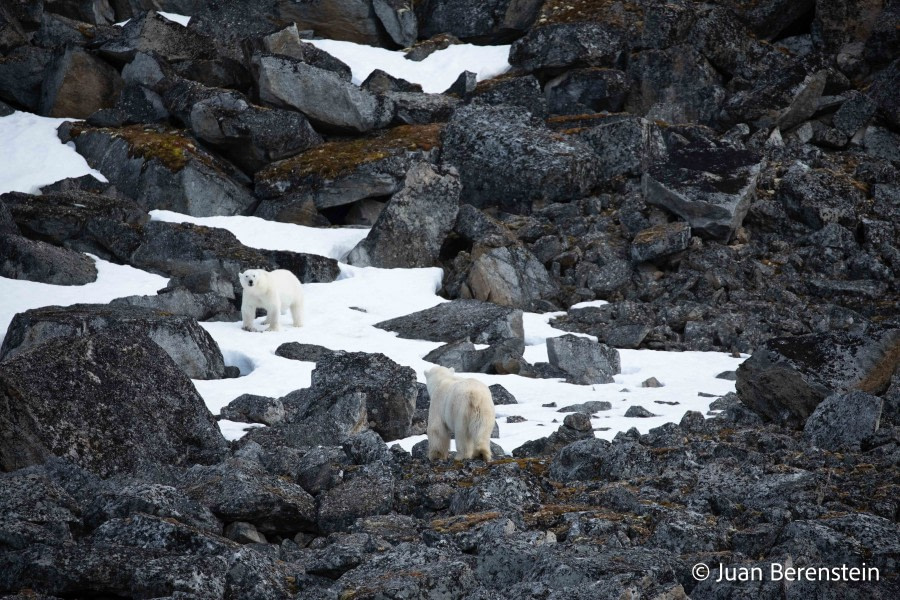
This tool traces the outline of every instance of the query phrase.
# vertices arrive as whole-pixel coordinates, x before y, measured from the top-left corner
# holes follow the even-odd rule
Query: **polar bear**
[[[290,308],[295,328],[303,325],[303,291],[301,283],[294,274],[287,270],[282,269],[269,272],[262,269],[249,269],[238,275],[243,289],[241,313],[243,322],[242,328],[247,331],[254,331],[253,324],[258,307],[266,310],[266,322],[269,331],[280,331],[279,318],[280,314]]]
[[[495,410],[490,390],[485,384],[474,379],[457,377],[453,369],[437,366],[425,372],[426,384],[430,398],[427,430],[428,440],[428,456],[430,460],[447,458],[451,435],[455,435],[457,451],[457,459],[481,458],[486,461],[491,460],[490,436],[495,423]]]

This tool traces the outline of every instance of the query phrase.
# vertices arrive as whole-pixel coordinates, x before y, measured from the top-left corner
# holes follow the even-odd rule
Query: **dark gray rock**
[[[882,398],[858,391],[843,394],[834,394],[828,397],[819,404],[806,421],[803,434],[805,440],[817,447],[833,451],[859,446],[863,440],[878,431],[883,403]]]
[[[350,67],[330,54],[320,49],[315,45],[301,40],[296,24],[292,23],[279,31],[255,38],[247,39],[242,43],[245,56],[251,58],[256,54],[273,54],[287,56],[315,67],[333,72],[346,81],[350,81],[352,76]]]
[[[157,466],[214,462],[224,455],[226,444],[214,420],[191,382],[170,357],[146,337],[107,330],[83,336],[53,339],[18,355],[4,359],[0,379],[0,402],[2,406],[0,461],[5,471],[43,462],[53,455],[71,457],[75,463],[104,477]]]
[[[39,467],[34,467],[0,474],[0,481],[5,491],[0,503],[3,509],[0,513],[0,537],[6,550],[23,549],[33,544],[54,544],[74,540],[73,531],[77,532],[84,527],[78,502],[71,496]]]
[[[60,248],[44,242],[33,240],[17,235],[0,233],[0,276],[11,279],[19,279],[57,285],[84,285],[97,280],[97,270],[93,260],[84,255],[65,248]]]
[[[94,528],[111,519],[123,519],[138,513],[174,520],[197,529],[217,534],[222,531],[222,524],[208,509],[190,498],[181,491],[169,485],[137,482],[131,482],[105,490],[92,496],[84,511],[85,524]]]
[[[403,48],[409,47],[418,39],[418,24],[412,0],[373,0],[372,5],[374,12],[394,43]]]
[[[660,50],[646,50],[637,54],[629,63],[628,71],[631,91],[625,108],[630,112],[654,120],[659,120],[669,123],[692,123],[713,124],[717,119],[721,105],[726,96],[722,78],[716,70],[698,50],[686,44]]]
[[[451,342],[465,337],[477,344],[491,344],[509,338],[523,338],[522,311],[475,300],[453,300],[416,313],[377,323],[376,327],[389,331],[396,331],[401,338],[445,342]]]
[[[383,97],[394,105],[394,113],[393,124],[424,125],[448,121],[461,102],[457,97],[440,94],[430,94],[410,92],[386,92]]]
[[[604,479],[611,480],[645,476],[652,470],[653,458],[650,452],[641,444],[631,441],[616,441],[611,443],[604,440],[589,439],[576,442],[562,449],[556,456],[550,466],[550,477],[561,482],[590,479]]]
[[[194,292],[185,287],[179,286],[172,287],[171,285],[154,295],[142,296],[131,296],[115,299],[110,302],[110,306],[128,306],[187,317],[199,321],[209,321],[213,320],[228,321],[234,321],[240,318],[238,308],[234,302],[234,295],[229,284],[228,290],[223,293],[216,291]]]
[[[346,259],[348,263],[357,266],[373,266],[383,268],[409,268],[433,266],[438,257],[442,244],[456,221],[461,186],[457,174],[452,170],[439,170],[425,161],[412,166],[407,173],[403,189],[392,197],[365,239],[352,249]]]
[[[548,356],[550,364],[564,371],[568,383],[583,385],[613,383],[613,375],[621,373],[620,358],[617,350],[584,337],[569,334],[563,336],[547,339]]]
[[[391,459],[391,455],[389,450],[383,439],[375,431],[369,430],[351,436],[342,444],[342,448],[352,463],[358,465],[363,465],[378,462],[388,463]]]
[[[395,77],[388,73],[380,69],[374,69],[364,81],[359,86],[375,94],[381,94],[389,92],[422,92],[422,86],[418,84],[414,84],[403,79]]]
[[[448,33],[463,40],[485,44],[497,44],[522,34],[535,20],[542,3],[537,0],[526,0],[519,2],[511,0],[490,0],[486,1],[464,0],[448,4],[434,0],[427,0],[421,3],[416,3],[416,13],[419,19],[421,37],[429,37],[439,34]]]
[[[49,50],[25,45],[16,48],[6,55],[0,65],[0,99],[22,107],[28,111],[37,112],[41,101],[41,92],[44,73],[53,58],[53,53]]]
[[[191,28],[183,27],[152,10],[146,13],[131,19],[122,29],[122,35],[101,45],[99,50],[101,54],[121,64],[131,62],[138,53],[155,54],[169,61],[180,61],[215,58],[216,54],[215,44],[211,38]]]
[[[510,50],[509,60],[512,65],[528,72],[539,70],[576,66],[605,67],[615,66],[625,48],[621,30],[603,23],[583,22],[554,23],[533,28],[522,38],[514,42]]]
[[[360,518],[386,514],[390,512],[392,504],[391,484],[393,480],[372,476],[362,475],[340,484],[324,493],[319,500],[318,523],[319,528],[327,532],[345,531]]]
[[[523,245],[511,245],[496,248],[484,247],[476,247],[471,255],[473,260],[465,283],[468,295],[474,299],[525,310],[538,310],[547,306],[545,302],[552,302],[556,300],[560,292],[558,285],[541,262]]]
[[[187,376],[196,379],[218,379],[224,376],[224,362],[221,352],[212,337],[193,319],[151,310],[125,306],[79,304],[66,307],[47,307],[32,309],[16,315],[11,322],[0,351],[0,358],[5,359],[20,355],[37,346],[55,338],[86,335],[103,330],[111,330],[121,337],[136,336],[149,338],[171,358]]]
[[[877,109],[875,102],[867,96],[858,92],[854,92],[850,96],[841,106],[832,118],[835,128],[847,136],[852,136],[862,128],[867,125],[874,115]]]
[[[330,71],[324,70],[285,56],[263,55],[255,57],[252,65],[261,102],[275,106],[291,108],[302,112],[316,125],[338,131],[360,133],[384,127],[393,119],[394,108],[391,104],[356,86]]]
[[[676,222],[668,224],[658,225],[638,232],[632,240],[630,251],[631,258],[636,263],[656,260],[687,249],[690,241],[691,233],[691,228],[689,224],[682,222]]]
[[[318,362],[311,376],[311,388],[316,394],[320,391],[328,397],[360,392],[364,397],[367,420],[370,427],[387,442],[406,437],[411,421],[418,392],[415,373],[410,367],[401,367],[382,354],[370,354],[358,352],[326,356]]]
[[[4,117],[12,115],[16,110],[4,102],[0,101],[0,117]]]
[[[260,423],[271,426],[280,423],[284,420],[285,412],[283,404],[280,399],[266,397],[249,394],[242,394],[220,410],[219,418],[234,421],[252,423]]]
[[[529,111],[534,117],[541,118],[545,117],[548,111],[547,102],[543,94],[539,81],[532,75],[513,77],[500,77],[482,81],[476,87],[470,97],[470,102],[492,105],[506,105],[519,106]]]
[[[468,99],[471,94],[474,90],[477,84],[477,74],[470,71],[463,71],[449,88],[443,92],[443,94],[450,95],[463,99]]]
[[[570,70],[548,82],[544,88],[550,114],[563,115],[581,115],[605,111],[610,112],[619,112],[623,107],[628,90],[628,83],[624,72],[613,69],[590,68]]]
[[[524,341],[518,338],[508,338],[493,344],[487,348],[478,350],[472,343],[466,340],[452,343],[435,349],[425,356],[423,360],[454,369],[458,372],[477,372],[493,374],[507,374],[519,372],[524,350]]]
[[[289,342],[280,345],[275,352],[276,355],[293,360],[312,362],[318,362],[328,355],[333,353],[334,351],[321,346],[310,344],[303,344],[296,342]]]
[[[137,514],[122,519],[116,518],[108,520],[97,528],[91,536],[93,542],[100,545],[132,547],[170,551],[174,553],[193,555],[200,557],[220,554],[236,547],[235,543],[216,535],[171,520],[149,515]]]
[[[256,442],[265,448],[274,450],[281,447],[298,448],[320,445],[338,445],[350,436],[368,428],[366,405],[367,396],[363,391],[338,389],[332,391],[320,388],[298,390],[280,398],[285,410],[284,423],[274,427],[253,429],[243,438],[250,442]]]
[[[646,418],[656,416],[658,416],[643,407],[635,405],[629,407],[626,411],[624,416],[631,418]]]
[[[772,420],[789,427],[800,428],[822,400],[834,393],[844,393],[856,390],[876,395],[886,391],[900,354],[900,331],[886,330],[865,335],[838,332],[769,340],[738,368],[736,386],[741,402],[768,420]]]
[[[316,508],[314,499],[298,485],[267,474],[260,466],[232,459],[228,462],[214,466],[195,466],[185,472],[181,489],[190,497],[202,505],[206,506],[225,523],[240,521],[253,524],[263,534],[292,535],[300,531],[310,531],[314,528]]]
[[[500,384],[493,384],[489,386],[492,396],[493,403],[496,405],[503,405],[518,404],[518,403],[514,396]]]
[[[650,204],[661,206],[688,222],[694,234],[727,242],[741,224],[756,190],[757,179],[764,163],[756,153],[743,150],[736,150],[723,146],[710,146],[698,140],[679,147],[671,148],[667,162],[652,167],[642,178],[642,187],[645,201]]]
[[[589,401],[587,402],[578,404],[568,405],[558,409],[557,412],[564,413],[583,413],[589,415],[598,412],[611,410],[612,406],[610,402],[604,401]]]
[[[244,522],[237,521],[228,524],[224,529],[223,536],[240,544],[247,544],[256,543],[263,544],[267,543],[265,536],[258,531],[254,525]]]
[[[900,81],[900,58],[897,58],[876,76],[873,83],[866,93],[878,106],[879,112],[895,127],[900,126],[900,103],[895,92]]]
[[[54,117],[63,117],[86,118],[99,109],[112,107],[115,103],[122,86],[121,78],[115,68],[83,50],[75,47],[68,47],[55,54],[48,66],[42,88],[39,110],[42,115]]]
[[[591,126],[577,131],[574,135],[593,148],[598,158],[600,175],[600,179],[610,179],[623,175],[640,175],[665,154],[665,145],[656,125],[646,119],[625,114],[600,117],[591,121]]]
[[[442,161],[458,168],[463,187],[461,201],[480,207],[495,206],[505,211],[524,214],[530,213],[533,204],[567,201],[587,195],[597,180],[597,161],[592,151],[581,141],[556,137],[541,123],[534,120],[524,108],[508,106],[492,107],[476,104],[457,109],[442,135]]]
[[[235,174],[232,169],[203,150],[189,137],[180,132],[163,128],[153,129],[136,125],[117,129],[72,127],[71,135],[77,150],[91,166],[103,172],[114,185],[146,210],[165,209],[197,216],[232,215],[244,213],[255,201],[247,189],[229,176]]]
[[[530,441],[513,450],[512,455],[517,458],[538,457],[548,457],[556,455],[562,449],[568,447],[579,440],[594,439],[594,435],[589,415],[583,412],[576,412],[566,416],[562,425],[548,437]],[[604,445],[610,443],[603,440]]]
[[[251,104],[245,96],[236,91],[210,88],[182,79],[169,87],[164,96],[166,107],[200,140],[219,151],[249,174],[272,162],[286,158],[322,144],[323,140],[303,115],[288,110],[264,108]]]
[[[868,154],[876,157],[894,161],[900,161],[900,150],[898,150],[898,144],[900,144],[900,137],[889,130],[879,127],[870,126],[866,130],[864,140],[865,147]]]

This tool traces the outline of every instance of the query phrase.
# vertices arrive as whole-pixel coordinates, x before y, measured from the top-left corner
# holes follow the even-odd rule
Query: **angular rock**
[[[292,207],[310,200],[314,201],[316,208],[323,209],[349,204],[366,198],[390,196],[402,189],[407,171],[415,163],[430,159],[439,142],[441,127],[437,125],[398,126],[367,138],[330,142],[292,158],[272,164],[256,174],[256,193],[264,199],[256,213],[267,210],[278,220]],[[268,201],[285,194],[293,194],[284,200]]]
[[[898,58],[878,74],[867,92],[870,98],[878,105],[879,111],[894,127],[900,127],[900,103],[895,92],[900,82],[900,58]],[[2,81],[2,70],[0,70],[0,81]]]
[[[217,534],[222,531],[222,524],[206,507],[199,504],[174,487],[168,485],[134,482],[104,490],[92,496],[84,512],[84,520],[89,527],[94,528],[111,519],[123,519],[137,513],[151,515],[166,519],[174,520],[201,530]]]
[[[383,97],[394,105],[394,111],[393,124],[424,125],[441,122],[447,122],[461,102],[458,97],[441,94],[429,94],[414,92],[384,92]]]
[[[0,536],[3,540],[5,550],[12,549],[23,549],[33,544],[53,544],[73,540],[73,530],[77,531],[84,526],[77,501],[38,467],[17,470],[11,473],[0,473],[0,482],[3,486],[4,493],[0,503]]]
[[[364,81],[359,86],[375,94],[381,94],[389,92],[422,92],[422,86],[418,84],[414,84],[403,79],[395,77],[388,73],[380,69],[374,69]]]
[[[399,337],[406,339],[416,339],[440,342],[453,342],[464,336],[474,343],[483,344],[492,344],[508,338],[524,338],[521,310],[513,309],[475,300],[454,300],[449,302],[441,303],[431,308],[376,324],[377,328],[397,332]]]
[[[99,49],[102,55],[123,64],[132,61],[138,53],[155,54],[171,62],[216,58],[216,49],[212,38],[197,32],[194,28],[188,28],[166,18],[152,10],[146,13],[131,19],[122,29],[122,36],[101,45]]]
[[[756,190],[757,179],[764,164],[758,155],[750,151],[732,149],[724,146],[713,147],[696,141],[670,150],[668,160],[651,168],[642,178],[642,189],[646,203],[663,207],[688,222],[694,234],[727,242],[741,224]]]
[[[550,114],[562,115],[581,115],[605,111],[618,113],[622,109],[628,90],[628,83],[624,73],[614,69],[589,68],[570,70],[548,82],[544,88]]]
[[[249,394],[242,394],[220,410],[219,418],[234,421],[252,423],[260,423],[271,426],[280,423],[284,420],[285,412],[283,404],[280,399],[266,397]]]
[[[381,462],[388,463],[391,459],[391,455],[384,441],[378,434],[371,430],[367,430],[354,435],[347,439],[342,445],[344,451],[352,462],[357,465],[362,465],[377,462]]]
[[[36,240],[31,240],[18,235],[0,233],[0,277],[25,280],[57,285],[84,285],[97,280],[97,270],[93,260],[83,254]]]
[[[254,58],[252,66],[261,101],[275,106],[291,108],[303,112],[315,125],[341,132],[361,133],[385,127],[393,118],[393,105],[343,79],[335,73],[318,68],[285,56],[263,55]]]
[[[234,304],[234,294],[230,286],[223,292],[216,291],[194,292],[183,286],[170,286],[153,295],[143,296],[131,296],[114,299],[110,302],[110,306],[129,306],[188,317],[198,321],[231,321],[240,320],[239,307]]]
[[[807,76],[794,90],[794,95],[789,106],[782,111],[776,123],[780,129],[787,130],[801,123],[812,116],[816,111],[827,81],[827,72],[823,70]]]
[[[374,11],[380,22],[394,42],[402,48],[406,48],[412,45],[418,38],[418,24],[412,0],[373,0],[372,5]]]
[[[593,153],[583,142],[556,137],[540,123],[534,121],[524,108],[505,106],[491,107],[473,104],[457,110],[442,135],[442,162],[456,166],[463,186],[461,201],[480,207],[495,206],[505,211],[522,214],[530,213],[534,204],[567,201],[587,195],[597,181],[597,162]]]
[[[350,67],[344,63],[313,44],[301,40],[296,24],[292,24],[278,31],[261,37],[248,39],[243,42],[244,55],[250,59],[256,54],[276,54],[290,57],[315,67],[333,72],[346,81],[350,81],[352,75]]]
[[[193,319],[135,307],[82,304],[66,307],[43,307],[19,313],[12,320],[0,351],[0,359],[6,359],[20,355],[50,340],[63,337],[87,335],[103,330],[110,330],[122,337],[135,336],[148,338],[169,355],[187,376],[196,379],[218,379],[224,377],[224,362],[221,352],[212,337]]]
[[[640,175],[646,171],[665,154],[665,145],[656,125],[641,117],[634,117],[626,114],[605,116],[592,120],[590,126],[576,131],[574,135],[592,147],[598,158],[600,180],[610,179],[623,175],[631,176]]]
[[[840,107],[833,117],[833,123],[836,129],[848,136],[852,136],[862,128],[867,125],[877,110],[877,106],[874,101],[867,96],[858,92],[854,92]]]
[[[876,395],[885,391],[900,357],[900,330],[891,329],[864,335],[839,332],[770,339],[738,368],[736,386],[741,401],[764,418],[794,428],[801,428],[822,400],[835,393],[845,393],[857,390]]]
[[[489,386],[492,396],[493,403],[496,405],[503,405],[518,404],[518,403],[514,396],[500,384],[493,384]]]
[[[558,286],[544,266],[526,247],[518,245],[513,245],[496,248],[476,248],[473,252],[473,263],[467,277],[466,284],[472,297],[478,300],[525,310],[533,310],[540,307],[542,301],[554,301],[560,292]]]
[[[51,340],[17,356],[5,358],[0,376],[0,402],[3,406],[0,421],[0,460],[3,470],[12,470],[43,462],[52,455],[69,457],[77,464],[104,477],[119,473],[127,473],[161,464],[176,465],[212,462],[221,459],[227,445],[203,401],[188,378],[162,349],[145,337],[107,330],[92,334]]]
[[[883,404],[882,398],[858,391],[843,394],[834,394],[829,396],[818,405],[806,421],[803,433],[804,439],[814,446],[833,451],[858,447],[864,439],[874,434],[879,427]]]
[[[565,371],[567,383],[583,385],[613,383],[613,375],[621,373],[621,365],[618,351],[614,349],[584,337],[568,334],[563,336],[547,339],[547,348],[549,361],[551,365]]]
[[[514,66],[528,72],[574,66],[604,67],[614,67],[625,47],[621,29],[603,23],[575,22],[573,23],[554,23],[533,28],[523,37],[512,44],[510,51],[509,62]]]
[[[218,518],[227,523],[238,521],[251,523],[263,534],[292,535],[300,531],[312,531],[316,513],[315,500],[298,485],[267,474],[260,467],[233,459],[229,462],[209,467],[197,465],[185,472],[181,488],[191,498],[210,509]]]
[[[206,216],[242,214],[254,203],[254,199],[247,189],[229,177],[229,168],[198,147],[192,139],[178,131],[136,126],[115,129],[95,129],[78,126],[71,127],[71,138],[80,154],[95,168],[106,174],[110,182],[147,210],[164,209],[196,216]]]
[[[328,355],[333,353],[334,351],[321,346],[310,344],[303,344],[295,342],[281,344],[275,351],[276,355],[287,359],[311,362],[318,362]]]
[[[646,418],[650,417],[657,416],[645,408],[637,405],[629,407],[626,411],[624,416],[630,418]]]
[[[289,157],[321,144],[323,140],[303,116],[293,111],[263,108],[253,105],[240,92],[210,88],[185,80],[180,80],[166,90],[164,98],[167,107],[196,137],[219,151],[247,172],[252,173],[269,163]]]
[[[122,80],[115,68],[81,49],[67,46],[61,53],[57,53],[50,64],[43,83],[39,108],[42,115],[54,117],[86,118],[99,109],[113,107],[122,87]]]
[[[339,485],[324,493],[319,502],[318,525],[323,531],[330,532],[345,531],[360,518],[390,513],[392,504],[391,481],[386,482],[379,478],[368,476],[360,476]]]
[[[504,374],[515,373],[519,371],[524,349],[524,342],[519,338],[508,338],[494,344],[487,348],[479,350],[470,342],[466,340],[445,345],[435,349],[425,356],[423,360],[454,369],[458,372],[477,372],[493,374]]]
[[[519,2],[511,0],[464,0],[457,2],[447,3],[436,0],[427,0],[421,3],[416,3],[416,13],[419,19],[421,37],[431,37],[438,34],[447,33],[466,41],[487,44],[501,43],[519,36],[534,22],[542,3],[538,0],[527,0]]]
[[[278,16],[287,22],[295,22],[300,30],[312,29],[321,38],[349,41],[379,47],[389,47],[393,41],[386,31],[371,2],[356,0],[315,1],[298,3],[293,1],[278,0]]]
[[[318,363],[311,376],[313,392],[322,392],[328,397],[351,393],[360,393],[364,395],[367,418],[371,428],[387,442],[406,437],[415,407],[418,390],[415,373],[410,367],[401,367],[383,355],[357,352],[326,356]]]
[[[630,251],[631,259],[636,263],[655,260],[687,249],[690,241],[691,233],[691,227],[687,223],[681,222],[668,223],[670,224],[658,225],[638,232],[632,240]]]
[[[532,75],[514,77],[507,77],[503,76],[481,81],[472,93],[470,98],[470,102],[492,105],[497,105],[501,104],[519,106],[526,109],[535,117],[544,118],[548,111],[547,102],[543,94],[539,81]]]
[[[855,186],[849,178],[827,169],[812,169],[799,161],[790,166],[783,178],[777,196],[788,216],[814,230],[821,229],[829,223],[837,223],[852,230],[858,226],[865,200],[865,194]]]
[[[588,401],[588,402],[566,406],[557,410],[557,412],[564,413],[568,413],[572,412],[583,413],[589,415],[598,412],[611,410],[612,404],[606,401]]]
[[[41,102],[44,73],[53,58],[53,53],[48,50],[31,46],[19,46],[13,50],[0,61],[0,100],[12,103],[32,112],[37,112]]]
[[[383,268],[412,268],[433,266],[437,260],[442,244],[455,223],[458,207],[460,188],[459,178],[453,170],[440,170],[425,162],[414,164],[407,173],[403,189],[391,198],[367,236],[347,256],[346,262],[359,267],[372,266]]]

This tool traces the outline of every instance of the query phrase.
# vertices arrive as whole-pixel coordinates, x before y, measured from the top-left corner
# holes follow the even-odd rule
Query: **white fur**
[[[428,455],[430,460],[447,459],[451,435],[456,438],[457,459],[464,460],[476,457],[487,461],[491,460],[490,435],[495,423],[495,411],[490,390],[486,385],[474,379],[457,377],[453,369],[437,366],[425,372],[426,383],[430,398],[427,432],[429,447]]]
[[[269,331],[280,331],[279,317],[282,312],[290,309],[295,327],[301,327],[303,323],[303,291],[301,283],[292,272],[282,269],[269,272],[262,269],[250,269],[240,274],[239,278],[243,288],[242,303],[242,328],[247,331],[254,331],[253,325],[257,307],[266,310],[266,322]]]

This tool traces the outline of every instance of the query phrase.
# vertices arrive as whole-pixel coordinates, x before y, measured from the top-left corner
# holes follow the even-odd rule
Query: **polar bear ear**
[[[449,372],[452,374],[455,374],[456,372],[454,367],[450,367],[452,368],[449,368]]]

